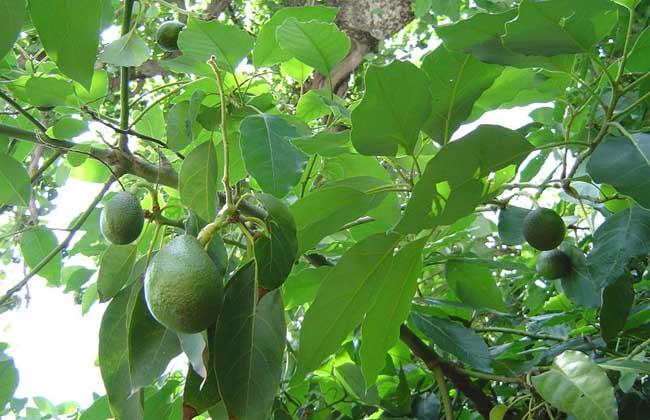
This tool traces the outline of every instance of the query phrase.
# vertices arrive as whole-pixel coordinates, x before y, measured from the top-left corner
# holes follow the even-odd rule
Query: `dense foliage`
[[[249,420],[280,419],[645,419],[650,411],[650,273],[650,121],[650,0],[432,0],[296,1],[0,0],[0,291],[0,313],[24,309],[27,282],[43,282],[75,297],[85,313],[92,305],[106,304],[99,334],[98,362],[107,392],[88,408],[13,397],[20,376],[11,358],[11,343],[0,343],[0,416],[123,420],[201,418]],[[48,221],[52,199],[74,179],[103,185],[97,198],[78,196],[88,207],[62,232]],[[502,125],[476,124],[458,129],[494,110],[531,105],[530,122],[514,130],[506,112]],[[165,373],[169,362],[183,352],[189,359],[186,372]],[[94,269],[69,262],[83,256]]]

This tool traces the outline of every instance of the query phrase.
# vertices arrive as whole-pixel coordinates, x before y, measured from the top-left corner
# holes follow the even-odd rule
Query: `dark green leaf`
[[[365,75],[366,90],[362,101],[352,112],[352,126],[351,139],[356,150],[363,154],[370,155],[387,155],[394,156],[398,150],[398,146],[402,146],[407,153],[412,154],[421,128],[429,116],[431,108],[431,95],[428,90],[429,82],[425,74],[410,62],[395,61],[387,66],[370,66]]]
[[[43,261],[58,245],[58,241],[54,233],[45,227],[40,226],[28,230],[23,233],[20,238],[20,249],[26,265],[30,268],[33,269]],[[58,286],[61,278],[61,254],[57,253],[48,263],[39,270],[38,274],[47,280],[50,285]]]
[[[603,224],[596,230],[593,236],[594,246],[587,259],[587,264],[592,277],[599,287],[605,287],[614,282],[626,271],[628,261],[632,258],[638,256],[644,256],[650,253],[650,211],[636,206],[617,213],[607,218]]]
[[[259,32],[253,52],[253,59],[256,67],[270,66],[291,58],[291,54],[281,49],[276,38],[276,29],[288,19],[293,18],[299,21],[307,21],[314,20],[324,22],[329,22],[333,21],[336,15],[337,9],[323,6],[314,6],[312,7],[289,7],[280,9],[267,21]]]
[[[26,170],[20,163],[10,156],[0,153],[0,203],[6,205],[14,205],[28,207],[31,199],[32,193],[30,178]]]
[[[218,318],[215,335],[215,342],[220,344],[215,346],[214,359],[220,391],[229,415],[240,419],[263,420],[269,415],[275,396],[280,384],[285,343],[285,326],[283,305],[281,295],[278,291],[267,292],[258,302],[258,288],[254,264],[250,262],[235,274],[226,287],[223,310]]]
[[[69,77],[81,83],[86,89],[90,89],[94,68],[99,40],[100,23],[102,11],[101,1],[97,0],[29,0],[29,6],[30,14],[44,48],[50,58],[54,60],[61,71]]]
[[[240,127],[241,134],[240,143],[243,159],[250,174],[256,179],[262,190],[277,197],[283,197],[299,182],[304,168],[308,159],[306,155],[290,144],[289,140],[301,136],[298,130],[281,117],[265,114],[257,114],[248,116],[242,120]]]
[[[0,28],[0,59],[2,59],[12,48],[20,32],[25,12],[25,0],[7,0],[0,3],[0,13],[3,17],[3,24]]]
[[[180,344],[177,335],[157,322],[150,313],[145,302],[144,291],[140,282],[136,283],[132,292],[131,299],[135,299],[131,313],[128,328],[128,346],[129,370],[132,390],[136,391],[152,383],[161,376],[170,361],[181,352]]]
[[[230,26],[216,20],[206,22],[190,17],[186,28],[181,31],[178,41],[179,48],[187,58],[204,64],[213,54],[216,58],[216,62],[219,68],[233,74],[238,65],[251,50],[253,46],[253,38],[243,30],[235,26]]]
[[[364,315],[371,309],[380,289],[384,283],[388,271],[392,263],[394,249],[401,239],[401,235],[380,233],[369,237],[357,243],[346,252],[338,263],[324,278],[313,303],[305,315],[301,330],[297,378],[301,378],[310,371],[318,367],[325,358],[336,351],[349,332],[361,322]]]
[[[525,242],[522,228],[524,219],[531,210],[513,206],[509,206],[499,211],[498,228],[499,237],[503,243],[510,246],[519,245]]]
[[[144,417],[142,398],[142,391],[131,394],[131,386],[127,347],[128,338],[127,331],[127,316],[129,299],[131,292],[131,288],[123,290],[111,301],[103,315],[99,333],[99,351],[98,356],[100,369],[108,397],[111,410],[116,420],[138,420]]]
[[[541,2],[530,0],[523,0],[519,7],[519,13],[516,19],[506,23],[506,34],[504,38],[504,45],[511,50],[524,54],[533,54],[549,56],[564,54],[589,52],[593,46],[609,33],[617,21],[617,11],[610,0],[575,0],[568,2],[561,0],[552,0]]]
[[[388,350],[395,345],[399,339],[399,333],[400,325],[407,319],[411,304],[411,300],[415,294],[418,276],[420,276],[422,267],[422,249],[426,243],[426,239],[420,239],[405,246],[396,253],[386,279],[383,286],[379,291],[375,302],[363,320],[362,329],[362,344],[360,350],[361,364],[366,384],[369,386],[374,383],[385,362]]]
[[[572,265],[571,271],[569,275],[562,278],[561,281],[562,288],[566,296],[575,304],[584,307],[600,307],[602,301],[601,297],[602,287],[597,283],[592,275],[588,266],[583,252],[576,247],[563,244],[560,248],[569,255]]]
[[[604,370],[595,363],[586,355],[578,351],[568,350],[556,357],[550,370],[540,375],[532,376],[532,383],[543,399],[578,420],[591,420],[595,418],[606,420],[613,420],[618,419],[617,412],[617,406],[613,388]]]
[[[445,264],[445,277],[450,287],[461,301],[477,308],[490,308],[504,313],[507,309],[500,290],[496,285],[492,271],[487,267],[464,261],[451,259]]]
[[[214,369],[211,369],[206,380],[199,375],[191,368],[189,368],[186,378],[183,394],[184,403],[195,409],[198,413],[202,413],[212,407],[219,403],[221,399]]]
[[[294,18],[288,18],[276,29],[276,36],[280,47],[302,62],[314,68],[327,77],[334,68],[347,54],[350,48],[350,38],[334,24],[315,21],[302,22]]]
[[[136,258],[137,252],[137,245],[117,245],[111,244],[103,253],[101,257],[97,283],[100,302],[106,302],[115,296],[127,283],[130,278]]]
[[[623,330],[634,301],[634,291],[630,275],[623,275],[615,282],[606,287],[603,291],[602,299],[603,301],[600,316],[600,322],[601,334],[604,340],[609,343],[615,339],[619,332]]]
[[[192,105],[190,101],[183,101],[174,105],[168,112],[167,117],[166,133],[168,146],[173,150],[177,151],[186,147],[192,142],[200,127],[196,120],[196,114],[192,112]]]
[[[599,145],[589,159],[587,166],[588,172],[596,182],[610,184],[621,193],[630,196],[645,208],[650,208],[650,193],[648,187],[650,180],[650,134],[635,134],[633,140],[627,137],[609,138]]]
[[[645,72],[650,71],[650,28],[646,28],[638,37],[634,45],[626,62],[626,69],[632,72]]]
[[[192,210],[200,217],[205,220],[213,220],[217,211],[217,204],[218,174],[219,170],[216,158],[216,153],[214,143],[209,140],[193,149],[186,157],[182,164],[179,179],[179,190],[181,202]]]
[[[417,313],[412,313],[411,318],[417,328],[437,346],[441,349],[456,356],[460,361],[483,371],[491,372],[491,357],[488,347],[483,339],[471,330],[468,329],[451,322]]]

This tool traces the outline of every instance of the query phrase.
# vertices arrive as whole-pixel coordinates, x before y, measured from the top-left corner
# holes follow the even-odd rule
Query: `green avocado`
[[[570,258],[566,253],[558,249],[542,252],[538,258],[536,264],[536,271],[546,279],[553,280],[564,277],[570,274],[572,269],[572,263]]]
[[[178,39],[180,32],[185,26],[183,23],[176,21],[168,21],[161,24],[158,29],[156,33],[156,41],[160,48],[165,51],[179,51],[178,43]]]
[[[104,237],[112,243],[122,245],[131,243],[138,238],[142,230],[144,223],[144,213],[139,201],[136,196],[128,192],[119,192],[106,202],[103,209],[100,220],[100,229]]]
[[[523,236],[530,245],[538,250],[545,251],[553,249],[559,246],[562,242],[566,233],[566,227],[563,220],[555,211],[545,208],[539,208],[532,211],[524,218],[523,225]]]
[[[183,333],[196,333],[204,330],[215,322],[221,309],[223,298],[223,276],[197,239],[189,235],[181,235],[170,241],[152,258],[145,274],[144,285],[146,303],[152,315],[163,325],[173,331]]]

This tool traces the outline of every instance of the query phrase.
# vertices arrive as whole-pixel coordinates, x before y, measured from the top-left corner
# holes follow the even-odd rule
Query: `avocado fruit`
[[[109,199],[105,204],[100,217],[100,229],[104,237],[113,244],[122,245],[128,244],[134,241],[139,237],[144,225],[144,212],[137,197],[129,192],[119,192]]]
[[[543,208],[539,208],[532,211],[524,218],[523,225],[523,235],[527,242],[533,247],[541,251],[547,251],[557,248],[562,242],[566,233],[566,227],[563,220],[556,212],[551,209]]]
[[[166,21],[159,26],[156,33],[156,41],[158,45],[162,50],[167,51],[179,51],[178,43],[178,39],[180,32],[185,26],[183,23],[176,21]]]
[[[182,235],[175,238],[161,248],[159,252],[153,256],[146,271],[144,280],[145,298],[149,310],[156,320],[172,331],[182,333],[196,333],[204,330],[215,322],[222,306],[223,298],[223,275],[196,238],[189,235]]]

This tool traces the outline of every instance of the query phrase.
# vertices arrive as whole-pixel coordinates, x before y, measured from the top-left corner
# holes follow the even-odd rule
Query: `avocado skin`
[[[545,208],[539,208],[530,212],[525,218],[523,222],[523,236],[530,245],[538,250],[545,251],[551,250],[559,246],[562,242],[566,233],[566,227],[563,220],[555,211]]]
[[[182,23],[177,21],[166,21],[159,26],[156,35],[156,41],[158,45],[162,50],[167,51],[179,51],[178,42],[178,37],[181,30],[186,26]]]
[[[100,229],[104,237],[112,243],[120,245],[128,244],[136,240],[139,236],[144,225],[144,213],[139,201],[136,196],[128,192],[119,192],[105,203],[100,220]]]
[[[564,277],[570,274],[572,269],[572,263],[570,258],[566,253],[558,249],[542,252],[538,258],[536,265],[536,269],[545,279],[553,280]]]
[[[215,322],[223,303],[223,277],[197,239],[189,235],[181,235],[170,241],[153,257],[146,272],[144,280],[145,300],[150,311],[156,320],[172,331],[183,333],[196,333],[204,330]]]

